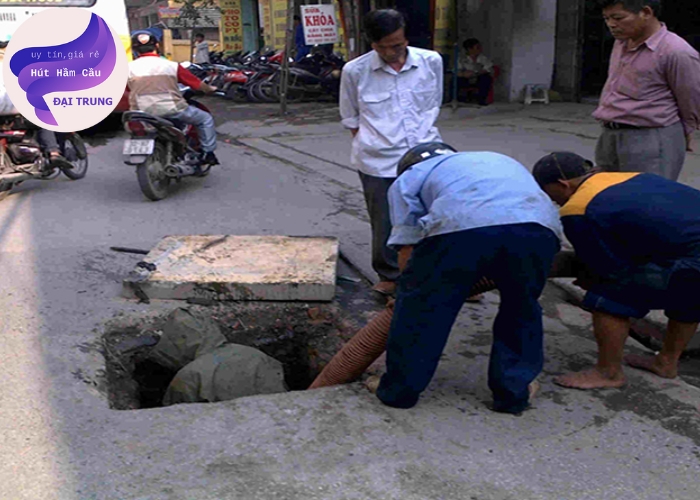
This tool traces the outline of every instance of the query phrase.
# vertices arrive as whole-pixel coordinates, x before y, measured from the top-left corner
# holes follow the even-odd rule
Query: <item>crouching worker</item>
[[[668,329],[661,352],[655,356],[628,356],[624,359],[632,366],[647,370],[667,379],[676,377],[679,357],[696,331],[700,315],[700,191],[653,174],[625,173],[601,173],[581,157],[572,153],[553,153],[539,160],[532,173],[545,192],[562,207],[560,213],[566,236],[574,246],[577,255],[595,276],[589,282],[581,285],[588,290],[584,300],[584,307],[592,311],[594,332],[599,351],[597,365],[591,369],[567,374],[554,380],[560,385],[580,389],[620,387],[626,383],[622,367],[624,347],[630,328],[630,317],[642,318],[652,309],[664,309],[669,320]]]
[[[493,328],[494,337],[489,368],[489,385],[494,397],[493,410],[517,414],[529,407],[529,387],[543,367],[543,341],[542,314],[538,299],[546,282],[553,258],[559,249],[560,222],[555,208],[524,166],[509,157],[489,152],[458,153],[443,143],[428,143],[413,147],[398,164],[398,177],[389,190],[390,211],[393,229],[388,244],[399,250],[401,274],[387,348],[387,369],[377,389],[377,397],[388,406],[407,408],[414,406],[432,378],[456,317],[475,282],[486,276],[498,285],[502,301]]]

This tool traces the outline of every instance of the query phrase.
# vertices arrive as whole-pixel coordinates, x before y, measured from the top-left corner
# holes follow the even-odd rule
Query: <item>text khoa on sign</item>
[[[335,5],[305,5],[301,7],[301,15],[306,45],[314,45],[333,44],[338,42],[338,26],[335,14]]]

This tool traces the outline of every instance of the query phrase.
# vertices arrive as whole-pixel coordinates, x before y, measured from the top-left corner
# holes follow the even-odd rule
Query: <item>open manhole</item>
[[[308,387],[323,367],[355,332],[362,321],[350,319],[338,304],[254,302],[220,303],[211,307],[195,306],[186,307],[194,318],[211,318],[218,325],[227,343],[253,347],[281,363],[283,367],[285,384],[289,390],[303,390]],[[108,328],[103,338],[110,407],[119,410],[152,408],[162,406],[163,396],[177,372],[150,360],[149,355],[160,340],[169,312],[134,326]]]

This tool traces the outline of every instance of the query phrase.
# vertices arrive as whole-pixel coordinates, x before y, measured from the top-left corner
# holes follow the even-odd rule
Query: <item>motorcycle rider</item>
[[[37,126],[36,139],[43,151],[48,152],[50,159],[50,163],[57,167],[72,168],[72,164],[67,159],[63,157],[56,135],[53,131],[41,128]],[[4,114],[20,115],[19,111],[14,107],[9,100],[4,83],[2,68],[4,64],[4,55],[8,42],[3,40],[0,44],[0,92],[3,101],[1,107]]]
[[[138,56],[135,60],[129,63],[129,76],[128,80],[130,108],[172,120],[176,120],[196,126],[203,154],[201,165],[216,165],[220,163],[214,153],[216,146],[216,130],[212,115],[194,106],[190,106],[180,93],[178,83],[206,93],[214,93],[217,88],[204,83],[178,63],[160,57],[160,48],[157,38],[145,30],[132,34],[132,48]]]

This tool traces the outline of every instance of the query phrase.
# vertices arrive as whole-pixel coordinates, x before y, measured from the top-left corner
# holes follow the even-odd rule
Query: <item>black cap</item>
[[[409,150],[400,160],[397,167],[397,175],[400,175],[414,165],[418,163],[437,156],[455,153],[457,152],[453,147],[441,142],[431,142],[429,143],[423,143],[416,146]]]
[[[568,180],[581,177],[591,172],[594,165],[592,162],[574,153],[568,152],[554,152],[540,159],[535,165],[532,173],[540,187],[562,180]]]

